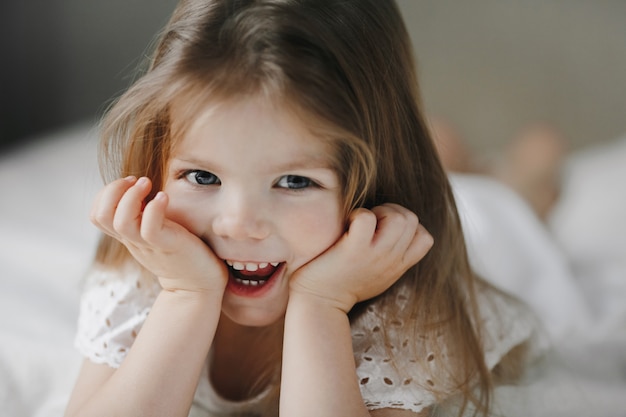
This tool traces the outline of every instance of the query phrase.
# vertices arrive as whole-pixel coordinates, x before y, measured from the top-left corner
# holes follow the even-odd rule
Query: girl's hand
[[[91,221],[104,232],[121,242],[138,262],[158,277],[162,287],[167,290],[212,291],[224,291],[227,281],[227,268],[203,241],[182,226],[166,218],[165,214],[168,203],[167,195],[161,192],[143,207],[144,201],[153,186],[148,178],[143,177],[138,180],[132,176],[109,183],[97,195],[90,215]]]
[[[394,204],[384,204],[371,210],[357,209],[350,215],[348,231],[328,250],[295,272],[290,283],[290,292],[302,293],[320,298],[347,313],[356,303],[377,296],[386,290],[401,277],[403,273],[422,259],[432,246],[433,238],[419,222],[416,215],[404,207]]]

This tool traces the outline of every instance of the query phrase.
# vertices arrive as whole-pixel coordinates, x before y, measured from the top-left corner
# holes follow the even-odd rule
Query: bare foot
[[[451,172],[467,173],[474,171],[474,161],[468,149],[458,133],[450,124],[441,119],[435,118],[430,118],[428,122],[435,145],[441,161],[446,171]]]
[[[561,170],[566,152],[566,142],[562,134],[556,129],[547,125],[534,125],[523,131],[514,139],[505,152],[504,157],[500,164],[495,170],[494,175],[503,182],[510,186],[525,198],[541,219],[545,220],[558,198],[560,193]]]

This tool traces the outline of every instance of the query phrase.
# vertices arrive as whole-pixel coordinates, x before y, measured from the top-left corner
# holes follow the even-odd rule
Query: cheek
[[[290,216],[289,227],[292,232],[292,239],[298,242],[302,250],[315,256],[324,251],[338,240],[344,231],[344,223],[339,208],[320,206],[317,207],[313,206],[306,209],[307,210],[298,211],[296,216]]]
[[[170,198],[169,204],[166,210],[166,215],[167,219],[179,224],[194,234],[199,236],[202,235],[201,225],[206,224],[206,219],[202,219],[202,211],[198,209],[198,200],[191,201],[190,199],[181,198],[175,194],[171,195],[168,194]]]

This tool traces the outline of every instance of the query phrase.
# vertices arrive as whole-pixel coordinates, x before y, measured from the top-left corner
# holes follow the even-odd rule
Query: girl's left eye
[[[184,177],[190,182],[197,185],[220,185],[221,183],[220,179],[215,175],[210,172],[206,171],[198,170],[192,170],[184,173]]]
[[[277,187],[294,190],[300,190],[314,186],[317,184],[312,180],[310,178],[296,175],[286,175],[281,177],[276,184]]]

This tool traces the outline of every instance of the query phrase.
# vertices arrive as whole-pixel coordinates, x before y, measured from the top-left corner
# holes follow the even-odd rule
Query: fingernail
[[[137,181],[137,185],[138,185],[142,186],[147,184],[148,180],[146,177],[142,177]]]
[[[156,200],[164,200],[165,198],[165,193],[161,191],[160,191],[156,194],[155,199]]]
[[[124,180],[125,181],[132,183],[132,182],[136,181],[136,177],[132,175],[125,177]]]

